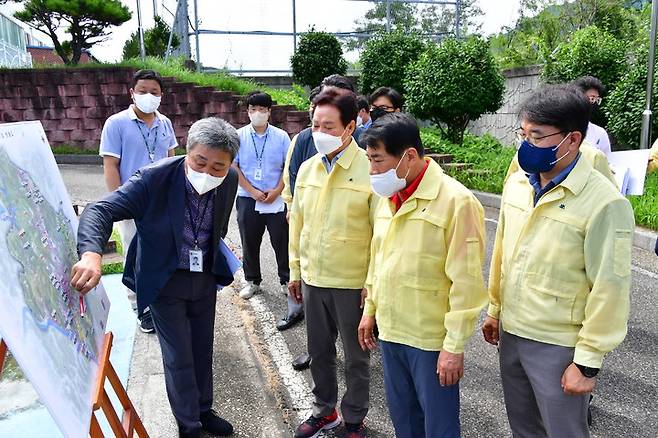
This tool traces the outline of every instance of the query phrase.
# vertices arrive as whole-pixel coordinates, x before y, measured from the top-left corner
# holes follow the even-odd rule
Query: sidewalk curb
[[[635,227],[633,243],[635,247],[648,251],[653,252],[655,247],[656,241],[658,238],[658,233],[648,229],[637,226]],[[501,199],[500,195],[476,191],[472,191],[481,204],[485,207],[500,209]]]
[[[69,154],[55,154],[56,164],[79,165],[102,165],[103,161],[102,157],[98,155]]]

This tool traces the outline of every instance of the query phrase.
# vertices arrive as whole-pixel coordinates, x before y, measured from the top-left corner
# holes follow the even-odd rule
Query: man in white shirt
[[[572,83],[586,95],[592,105],[592,113],[598,111],[602,101],[602,96],[605,91],[605,86],[598,78],[590,76],[586,76],[577,79]],[[605,129],[595,124],[590,121],[588,126],[587,133],[585,140],[608,156],[610,155],[611,151],[610,139]]]

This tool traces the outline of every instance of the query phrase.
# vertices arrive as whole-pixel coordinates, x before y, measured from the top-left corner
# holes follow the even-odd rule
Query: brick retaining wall
[[[98,148],[103,124],[109,116],[126,108],[130,103],[129,90],[135,69],[129,68],[90,68],[64,69],[22,69],[0,70],[0,122],[12,122],[34,120],[41,120],[51,146],[72,145],[88,149]],[[171,119],[179,144],[184,145],[189,127],[198,119],[209,116],[221,117],[237,128],[249,123],[245,106],[242,102],[244,98],[230,92],[218,91],[211,87],[201,87],[191,83],[183,83],[172,77],[166,77],[162,102],[160,111]],[[294,135],[308,125],[309,119],[307,111],[297,111],[293,106],[275,105],[272,110],[271,123]]]

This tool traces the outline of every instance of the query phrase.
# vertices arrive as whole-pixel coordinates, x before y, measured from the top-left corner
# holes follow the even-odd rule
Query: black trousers
[[[178,269],[150,307],[156,331],[162,351],[166,389],[172,411],[182,432],[190,432],[201,428],[200,414],[208,411],[212,408],[213,394],[213,378],[212,367],[215,309],[217,290],[214,274],[206,273],[195,273]]]
[[[289,280],[288,243],[289,230],[285,211],[274,214],[261,214],[255,210],[255,202],[254,198],[238,196],[236,202],[237,218],[241,237],[243,253],[243,267],[246,280],[260,285],[262,278],[260,264],[260,250],[265,228],[269,232],[271,244],[275,253],[280,283],[285,285]]]

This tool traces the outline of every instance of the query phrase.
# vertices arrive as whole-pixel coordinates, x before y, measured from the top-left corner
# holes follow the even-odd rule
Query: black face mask
[[[380,117],[387,114],[389,112],[382,108],[375,108],[370,111],[370,116],[373,121],[373,122],[377,120]]]

